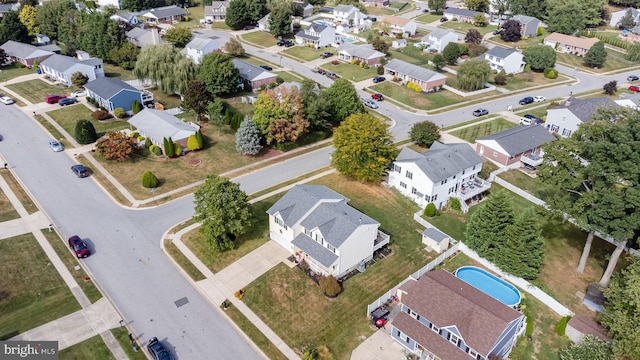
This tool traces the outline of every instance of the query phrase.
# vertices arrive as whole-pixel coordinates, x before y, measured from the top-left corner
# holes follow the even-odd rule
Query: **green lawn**
[[[231,31],[231,29],[229,26],[228,27],[224,21],[216,21],[209,25],[213,29],[226,30]]]
[[[393,50],[389,50],[390,56],[397,59],[401,60],[417,65],[423,66],[430,70],[434,69],[427,63],[436,55],[424,51],[420,48],[415,47],[413,42],[408,42],[407,46],[404,48]],[[392,42],[392,39],[388,40]]]
[[[137,78],[134,74],[132,70],[125,70],[122,68],[108,63],[104,63],[103,66],[105,73],[105,77],[112,77],[117,78],[124,81],[129,80],[133,80]]]
[[[417,209],[416,205],[396,192],[379,185],[362,183],[349,180],[336,173],[314,181],[311,183],[325,185],[350,199],[350,205],[381,223],[380,229],[390,235],[392,254],[367,268],[366,272],[357,275],[344,283],[344,291],[335,299],[329,299],[322,295],[315,283],[297,268],[289,269],[285,264],[280,264],[259,278],[247,287],[243,300],[253,311],[291,347],[300,348],[308,344],[327,347],[333,358],[344,359],[349,357],[353,349],[361,343],[361,337],[367,337],[374,333],[364,314],[365,307],[387,290],[430,261],[434,255],[424,252],[419,233],[414,230],[419,227],[412,219],[412,215]]]
[[[559,63],[580,70],[588,70],[597,73],[601,73],[624,69],[630,67],[637,66],[637,64],[624,59],[624,55],[615,51],[609,49],[605,49],[607,53],[607,58],[602,68],[595,68],[589,67],[584,64],[584,58],[582,57],[564,53],[557,53],[557,63]]]
[[[283,53],[296,58],[306,61],[310,61],[318,59],[322,53],[330,50],[326,49],[316,49],[308,47],[302,46],[294,46],[282,52]]]
[[[541,28],[543,29],[542,35],[534,37],[523,39],[516,42],[507,42],[501,39],[500,35],[493,36],[488,40],[502,47],[510,48],[515,47],[521,49],[525,49],[529,47],[534,46],[541,43],[542,40],[550,34],[545,28]],[[491,27],[493,32],[494,29],[495,31],[495,27]]]
[[[425,23],[431,23],[435,21],[438,21],[442,16],[443,15],[439,15],[428,13],[425,14],[420,16],[414,19],[415,21]]]
[[[0,222],[3,222],[20,218],[20,216],[11,203],[4,192],[5,191],[0,191]],[[9,171],[2,169],[3,174]]]
[[[515,169],[498,175],[502,179],[527,192],[539,198],[543,198],[544,194],[541,190],[541,185],[538,179],[527,175],[519,170]]]
[[[92,118],[91,115],[92,111],[83,104],[79,104],[65,107],[46,113],[51,117],[72,136],[74,136],[76,123],[83,119],[90,120],[94,126],[98,136],[102,136],[108,131],[118,131],[129,127],[125,120],[116,120],[115,118],[103,121],[98,121]]]
[[[81,266],[80,267],[77,259],[71,252],[63,239],[60,238],[56,232],[42,229],[42,233],[46,238],[74,278],[91,303],[93,303],[102,298],[102,295],[94,284],[92,278],[88,281],[84,281],[84,277],[88,276]],[[75,270],[77,266],[79,269]]]
[[[112,359],[113,355],[105,344],[100,335],[96,335],[96,336],[64,349],[60,351],[58,355],[60,360],[97,360]]]
[[[543,73],[531,72],[527,72],[507,77],[507,85],[496,85],[512,91],[521,90],[536,86],[545,85],[550,86],[555,85],[559,82],[567,80],[563,77],[558,77],[555,79],[549,79],[545,77]],[[496,75],[492,75],[492,79],[493,77]],[[491,81],[493,84],[493,79]]]
[[[200,27],[200,20],[204,18],[204,6],[197,6],[193,7],[190,7],[186,9],[190,15],[188,15],[189,21],[182,21],[174,24],[175,27],[198,28]]]
[[[1,169],[0,174],[7,183],[20,202],[28,213],[29,214],[33,214],[39,210],[31,198],[26,192],[22,186],[16,179],[11,172],[2,170]]]
[[[267,32],[263,31],[254,31],[241,35],[241,39],[254,45],[261,47],[270,47],[276,45],[278,39],[271,34]]]
[[[286,82],[298,82],[300,83],[306,79],[302,76],[290,71],[275,71],[275,72],[278,76],[280,78]]]
[[[154,96],[154,101],[162,103],[165,107],[165,109],[169,109],[173,108],[180,107],[182,102],[178,94],[172,94],[170,95],[158,90],[156,86],[148,89],[148,91],[152,92]]]
[[[494,120],[482,123],[450,132],[450,134],[469,142],[474,143],[476,139],[489,135],[503,131],[518,125],[503,118],[499,118]]]
[[[6,87],[20,95],[28,101],[35,104],[36,103],[44,102],[47,95],[57,94],[60,95],[69,95],[72,89],[65,86],[58,86],[52,85],[42,80],[36,79],[8,85]]]
[[[334,65],[329,62],[322,65],[322,68],[326,69],[339,75],[343,78],[357,82],[377,76],[377,69],[374,67],[367,69],[362,68],[358,65],[341,62],[340,61],[338,65]]]
[[[129,332],[126,327],[119,327],[110,330],[130,360],[147,360],[145,353],[139,349],[136,353],[133,350],[130,341],[128,337]],[[139,347],[144,344],[138,344]]]
[[[81,309],[78,303],[31,233],[0,240],[0,264],[2,264],[2,274],[0,281],[0,339],[4,340],[51,321]]]
[[[25,67],[16,66],[16,63],[12,63],[14,64],[0,67],[0,82],[4,82],[20,76],[33,74],[37,71],[34,69],[29,69]]]
[[[440,24],[440,27],[452,29],[462,34],[466,34],[470,29],[475,29],[483,35],[494,31],[495,27],[490,25],[483,27],[476,27],[475,25],[465,22],[461,22],[453,21],[451,20]]]

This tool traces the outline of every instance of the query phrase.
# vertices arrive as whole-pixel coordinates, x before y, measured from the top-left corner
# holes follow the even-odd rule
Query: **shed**
[[[566,327],[565,334],[575,343],[580,343],[585,335],[591,335],[595,337],[599,338],[605,341],[611,341],[611,339],[605,334],[605,330],[596,322],[584,316],[579,314],[575,314],[568,322]]]
[[[407,42],[406,39],[397,39],[392,42],[392,48],[395,49],[403,48],[407,46]]]
[[[434,228],[426,228],[422,233],[422,241],[425,245],[431,249],[435,250],[436,252],[441,253],[449,248],[450,238],[449,236]]]

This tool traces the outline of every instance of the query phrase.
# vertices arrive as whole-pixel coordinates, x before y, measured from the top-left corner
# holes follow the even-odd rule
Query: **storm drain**
[[[180,307],[187,304],[189,301],[187,297],[184,297],[174,302],[176,306],[176,307]]]

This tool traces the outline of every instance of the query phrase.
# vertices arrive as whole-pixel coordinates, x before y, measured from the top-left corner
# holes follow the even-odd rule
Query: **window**
[[[328,243],[326,243],[326,245],[327,249],[328,249],[334,253],[335,253],[335,249],[336,251],[335,247]]]
[[[413,187],[412,188],[412,192],[411,190],[412,194],[416,194],[417,193],[417,189]]]
[[[312,237],[312,232],[308,229],[306,228],[305,227],[304,232],[307,236]]]
[[[416,319],[416,320],[420,320],[420,315],[419,315],[413,311],[411,310],[409,310],[409,315]]]
[[[431,328],[434,332],[439,334],[440,333],[440,329],[437,326],[433,325],[432,324],[432,328]]]
[[[465,174],[465,170],[463,170],[462,173],[463,176]],[[482,149],[481,150],[482,152]]]
[[[435,201],[437,198],[437,194],[432,197],[432,201]]]
[[[405,334],[398,330],[397,332],[397,336],[401,339],[408,343],[409,343],[409,337]]]
[[[286,230],[288,230],[288,228],[287,226],[282,219],[278,217],[274,217],[276,223],[282,227]]]
[[[477,358],[477,354],[478,355],[476,351],[470,348],[468,350],[469,355],[474,358]]]
[[[493,153],[494,158],[495,157],[499,156],[498,155],[498,154],[495,150]]]
[[[406,171],[406,177],[410,179],[412,179],[412,173],[408,171]]]
[[[457,346],[459,341],[459,338],[455,335],[451,333],[450,332],[450,336],[449,341],[455,345]]]
[[[571,135],[572,131],[567,129],[563,129],[562,136],[569,137]]]
[[[400,173],[401,171],[401,167],[395,164],[393,166],[394,171]]]
[[[475,170],[476,168],[476,166],[474,165],[472,170]]]
[[[406,189],[407,188],[407,184],[403,183],[404,182],[400,182],[400,185],[401,187]]]

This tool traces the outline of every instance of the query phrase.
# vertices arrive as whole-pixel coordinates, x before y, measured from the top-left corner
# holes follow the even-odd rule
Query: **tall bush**
[[[142,105],[139,101],[135,100],[134,100],[132,104],[132,112],[135,114],[139,113],[142,109]]]
[[[173,139],[167,138],[165,137],[163,140],[164,147],[164,151],[165,155],[169,157],[173,157],[175,153],[174,146],[174,142],[171,140]]]
[[[118,118],[120,119],[125,117],[126,116],[126,112],[123,107],[119,107],[114,109],[114,115]]]
[[[157,178],[154,174],[149,171],[145,171],[142,178],[142,186],[146,188],[155,188],[157,187],[159,182]]]
[[[337,296],[342,290],[342,289],[336,278],[331,275],[327,276],[322,276],[319,281],[319,286],[321,291],[326,295],[332,297]]]
[[[428,217],[432,217],[435,216],[436,212],[436,207],[434,203],[428,203],[424,211],[424,215]]]
[[[174,156],[180,156],[182,153],[182,148],[178,143],[174,142],[173,144]]]
[[[188,150],[193,151],[199,149],[200,149],[197,139],[195,134],[191,134],[193,135],[190,135],[187,141],[187,148]]]
[[[75,137],[76,141],[80,144],[91,144],[97,140],[97,135],[95,129],[93,125],[89,120],[84,119],[80,120],[76,123],[75,132]]]

